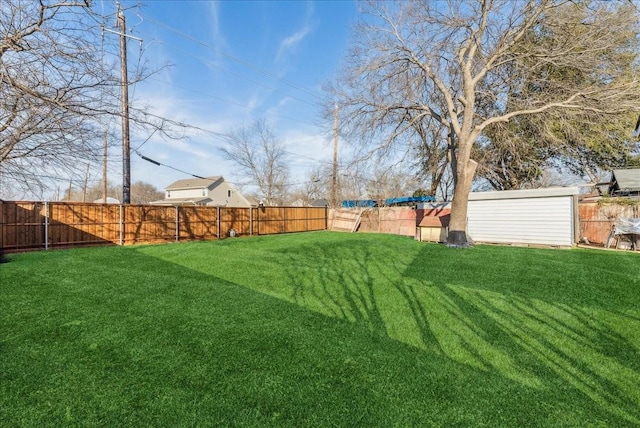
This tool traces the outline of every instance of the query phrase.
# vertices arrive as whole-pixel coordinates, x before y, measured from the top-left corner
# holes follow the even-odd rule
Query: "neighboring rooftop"
[[[609,187],[609,194],[616,196],[640,195],[640,168],[616,169],[612,170],[611,180]]]
[[[201,188],[208,187],[220,180],[223,177],[219,176],[211,176],[213,177],[199,178],[194,178],[182,179],[175,182],[166,187],[166,190],[189,189],[192,188]]]

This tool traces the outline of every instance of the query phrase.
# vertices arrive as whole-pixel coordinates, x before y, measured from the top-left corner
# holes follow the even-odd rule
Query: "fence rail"
[[[0,201],[0,250],[7,252],[94,245],[122,245],[178,241],[219,239],[229,235],[232,228],[236,235],[262,235],[320,230],[327,229],[327,209],[323,207],[265,207],[243,208],[180,206],[124,205],[66,202],[30,202]]]

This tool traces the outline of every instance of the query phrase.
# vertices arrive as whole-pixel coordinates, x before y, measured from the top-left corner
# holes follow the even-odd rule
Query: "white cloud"
[[[221,36],[220,31],[219,11],[220,3],[217,1],[213,1],[208,3],[209,7],[209,14],[211,18],[210,28],[213,34],[216,39]]]
[[[294,50],[307,35],[311,32],[312,28],[311,26],[305,24],[305,26],[290,36],[284,39],[280,44],[277,56],[279,58],[281,58],[287,53]]]
[[[277,60],[281,60],[288,54],[295,51],[304,39],[313,31],[315,26],[313,20],[314,11],[312,2],[307,2],[307,9],[305,19],[302,27],[289,36],[285,38],[280,42],[277,54]]]

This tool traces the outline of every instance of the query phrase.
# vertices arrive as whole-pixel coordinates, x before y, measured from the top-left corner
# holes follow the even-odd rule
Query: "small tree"
[[[288,188],[287,182],[289,174],[287,163],[287,154],[284,143],[277,138],[272,128],[263,120],[257,120],[251,126],[237,128],[227,136],[228,142],[227,146],[221,149],[223,156],[232,161],[239,167],[239,172],[250,177],[258,188],[258,197],[262,199],[266,205],[280,205],[287,198]]]
[[[159,190],[151,184],[141,181],[137,181],[131,184],[131,203],[136,204],[148,204],[153,201],[159,200],[164,198],[164,192]],[[97,201],[101,202],[103,198],[103,188],[101,183],[95,183],[85,189],[71,188],[67,190],[65,200],[72,201],[83,201],[90,202]],[[107,184],[107,196],[118,200],[122,194],[122,186],[111,183]],[[70,189],[72,193],[68,194]]]
[[[149,203],[157,200],[164,199],[164,192],[158,189],[151,184],[141,181],[137,181],[131,184],[131,202],[135,204],[149,204]]]

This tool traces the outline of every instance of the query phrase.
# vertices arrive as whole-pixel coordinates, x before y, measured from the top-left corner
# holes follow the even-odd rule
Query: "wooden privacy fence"
[[[0,251],[19,251],[93,245],[118,245],[178,241],[217,239],[230,236],[232,229],[237,236],[248,235],[263,235],[320,230],[327,229],[327,210],[323,207],[265,207],[245,208],[181,206],[123,205],[67,202],[28,202],[0,201]]]

